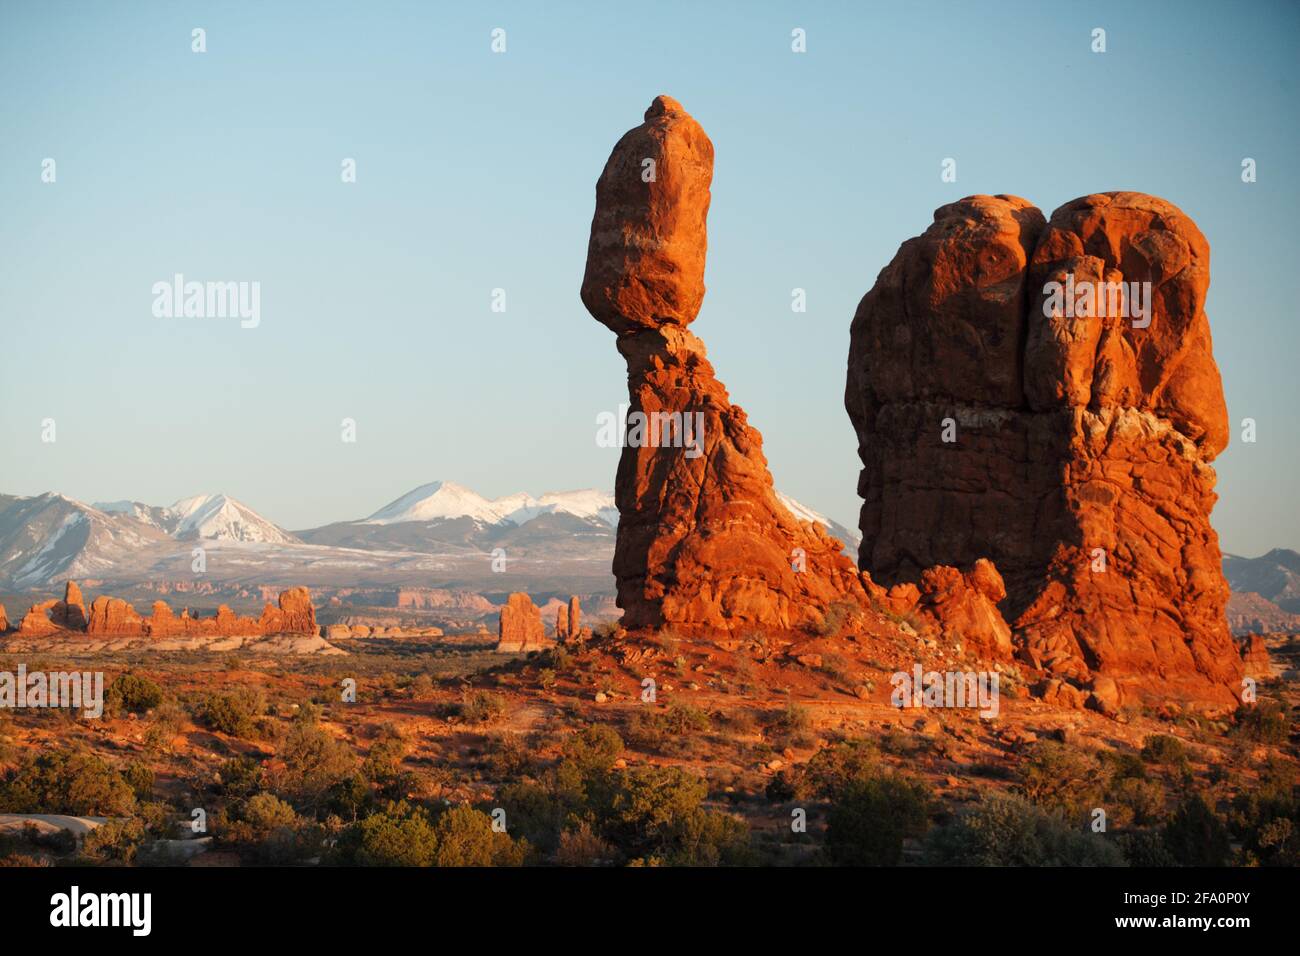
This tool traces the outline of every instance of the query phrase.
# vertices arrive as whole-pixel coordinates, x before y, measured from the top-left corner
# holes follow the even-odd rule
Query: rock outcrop
[[[992,559],[1007,582],[1002,608],[1016,631],[1022,657],[1056,679],[1086,688],[1098,674],[1112,680],[1122,701],[1174,698],[1221,707],[1236,706],[1242,666],[1223,617],[1228,591],[1209,514],[1215,500],[1212,461],[1228,441],[1226,410],[1203,305],[1209,276],[1209,245],[1191,221],[1170,203],[1142,194],[1121,192],[1087,196],[1057,209],[1049,223],[1028,201],[1010,196],[973,196],[940,208],[923,236],[906,241],[858,307],[852,328],[845,404],[860,441],[861,565],[883,584],[921,581],[927,567]]]
[[[4,605],[0,602],[0,633],[3,633],[9,629],[9,623]]]
[[[51,614],[59,603],[56,599],[32,605],[19,623],[17,630],[20,635],[25,637],[40,636],[56,633],[58,628],[51,619]]]
[[[1269,679],[1273,676],[1270,657],[1264,637],[1259,634],[1249,634],[1242,638],[1239,643],[1245,674],[1258,680],[1263,679]]]
[[[758,434],[715,377],[702,342],[688,330],[702,303],[714,146],[698,123],[674,99],[659,95],[645,113],[645,122],[622,136],[599,177],[581,298],[589,313],[617,335],[616,345],[627,363],[630,408],[614,492],[620,516],[613,567],[624,628],[672,627],[708,635],[757,625],[788,630],[819,625],[832,603],[865,599],[854,565],[840,553],[841,545],[814,524],[798,522],[776,498]]]
[[[77,584],[70,580],[65,583],[65,595],[63,600],[55,605],[51,614],[51,619],[56,627],[69,630],[79,630],[85,628],[88,620],[86,610],[81,592]]]
[[[100,594],[92,603],[86,630],[89,635],[106,636],[138,635],[147,633],[145,619],[137,613],[133,606],[124,600]]]
[[[576,595],[571,597],[567,605],[561,605],[556,609],[555,639],[561,642],[582,640],[590,634],[590,629],[581,628],[581,611],[579,599]]]
[[[266,605],[260,619],[261,634],[286,633],[302,633],[315,634],[319,631],[308,588],[299,586],[280,592],[276,606]]]
[[[318,629],[309,593],[306,588],[296,587],[281,592],[276,606],[267,603],[260,618],[238,615],[225,605],[221,605],[214,616],[206,618],[191,617],[187,609],[177,616],[162,600],[153,602],[150,616],[142,616],[128,601],[106,595],[97,596],[87,613],[79,588],[74,582],[67,582],[64,600],[43,602],[32,606],[21,622],[18,633],[23,637],[51,636],[65,631],[82,633],[97,637],[116,637],[139,636],[160,637],[269,636],[279,634],[318,634]]]
[[[552,646],[553,642],[547,639],[540,612],[527,593],[516,592],[509,595],[507,602],[500,610],[497,652],[505,653],[526,652]]]

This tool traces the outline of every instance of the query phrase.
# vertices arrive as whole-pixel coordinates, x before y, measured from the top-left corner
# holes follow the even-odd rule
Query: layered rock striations
[[[1142,194],[1121,192],[1087,196],[1059,208],[1048,222],[1028,201],[1010,196],[974,196],[940,208],[926,233],[905,243],[858,307],[852,326],[845,404],[860,442],[861,565],[883,584],[920,581],[931,565],[961,565],[990,557],[1005,579],[1004,613],[1013,623],[1021,657],[1055,677],[1088,688],[1101,678],[1124,699],[1178,698],[1234,706],[1243,667],[1223,615],[1228,592],[1209,515],[1216,498],[1211,462],[1227,443],[1227,417],[1204,308],[1210,249],[1195,224],[1170,203]]]
[[[704,633],[761,625],[785,629],[819,625],[831,603],[864,599],[856,568],[840,553],[842,545],[813,524],[798,522],[776,498],[758,434],[715,376],[701,341],[688,330],[703,301],[713,146],[700,125],[673,99],[659,95],[645,113],[645,122],[622,136],[596,184],[596,202],[581,297],[590,314],[616,334],[616,345],[627,363],[630,408],[614,493],[620,515],[613,568],[626,629],[672,626]]]

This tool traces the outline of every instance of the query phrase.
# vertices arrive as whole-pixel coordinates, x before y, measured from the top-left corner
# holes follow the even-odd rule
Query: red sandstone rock
[[[63,601],[56,604],[51,615],[52,620],[56,627],[71,630],[84,630],[87,623],[87,614],[82,595],[77,584],[72,581],[67,581],[65,585],[65,595]]]
[[[558,641],[566,641],[569,637],[569,614],[567,605],[561,605],[556,610],[555,633],[555,639]]]
[[[624,628],[674,626],[703,633],[763,625],[785,629],[818,626],[831,603],[866,600],[854,566],[840,553],[841,545],[813,524],[800,524],[776,498],[758,434],[715,377],[702,342],[687,330],[702,302],[713,147],[701,127],[671,97],[656,97],[642,123],[618,142],[599,179],[581,299],[593,316],[617,334],[617,346],[627,363],[631,412],[616,481],[616,501],[620,514],[614,564]]]
[[[547,640],[539,609],[533,603],[528,594],[520,592],[510,594],[500,613],[497,651],[503,653],[535,650],[550,646],[552,642]]]
[[[577,637],[581,632],[581,609],[579,599],[576,595],[571,595],[569,603],[567,620],[568,628],[569,637]]]
[[[1113,679],[1120,697],[1175,698],[1212,707],[1235,707],[1242,665],[1224,622],[1227,588],[1209,515],[1215,500],[1212,460],[1226,443],[1227,421],[1204,308],[1209,248],[1194,224],[1170,203],[1134,192],[1087,196],[1059,208],[1048,224],[1024,199],[976,195],[941,208],[924,236],[906,242],[860,305],[853,321],[846,398],[863,465],[860,563],[882,584],[920,580],[925,567],[991,558],[1007,581],[1004,609],[1030,663],[1083,686],[1098,674]],[[1151,324],[1141,329],[1112,302],[1095,296],[1096,314],[1068,316],[1049,297],[1047,284],[1067,279],[1151,284]]]
[[[1263,637],[1258,634],[1249,634],[1240,640],[1239,644],[1244,667],[1245,674],[1258,680],[1272,678],[1271,662],[1268,650]]]
[[[299,633],[316,634],[318,627],[308,588],[299,586],[280,592],[277,608],[267,604],[261,617],[260,634],[288,633]]]
[[[921,576],[919,607],[936,621],[941,638],[961,643],[964,650],[988,660],[1012,661],[1014,654],[1011,630],[997,609],[997,602],[1005,596],[1003,581],[992,562],[982,558],[969,573],[963,575],[957,568],[943,566],[927,569]]]
[[[0,602],[0,633],[7,631],[9,627],[9,623],[4,605]]]
[[[129,603],[121,599],[100,594],[92,603],[87,630],[88,634],[102,636],[139,635],[145,633],[145,621]]]
[[[55,633],[58,629],[51,619],[51,613],[59,603],[56,599],[32,605],[18,625],[18,633],[23,636],[41,636]]]

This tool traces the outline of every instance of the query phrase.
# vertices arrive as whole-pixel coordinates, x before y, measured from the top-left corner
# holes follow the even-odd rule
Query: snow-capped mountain
[[[109,573],[115,568],[130,563],[135,555],[169,543],[169,537],[157,528],[126,515],[110,514],[59,494],[47,493],[33,497],[0,495],[0,579],[20,588],[31,587],[61,578],[94,577]]]
[[[612,493],[591,489],[566,492],[551,492],[535,498],[526,493],[519,493],[496,499],[488,499],[457,483],[446,481],[436,481],[419,487],[388,504],[360,523],[385,525],[446,519],[469,518],[491,526],[507,522],[521,525],[543,514],[562,513],[582,518],[597,519],[612,527],[617,527],[618,514]]]
[[[257,542],[273,544],[297,543],[298,539],[237,500],[223,494],[207,494],[182,499],[167,507],[152,506],[134,501],[97,502],[93,507],[105,513],[127,516],[158,529],[179,540],[188,541],[200,539],[239,542]]]
[[[537,497],[523,492],[491,499],[455,482],[437,481],[418,487],[363,518],[290,533],[226,494],[199,495],[163,507],[130,500],[85,504],[53,493],[30,498],[0,495],[0,585],[18,588],[38,587],[75,577],[136,581],[189,578],[193,542],[205,542],[207,580],[237,580],[255,585],[270,576],[292,583],[347,579],[349,572],[371,584],[427,582],[430,569],[441,579],[468,582],[490,569],[485,556],[501,547],[517,568],[534,568],[527,573],[606,575],[613,555],[618,517],[612,492],[590,489],[547,493]],[[857,536],[784,494],[781,501],[800,519],[819,522],[852,548]]]

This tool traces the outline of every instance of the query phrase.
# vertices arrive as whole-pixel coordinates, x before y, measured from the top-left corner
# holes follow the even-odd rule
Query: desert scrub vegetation
[[[493,827],[493,818],[481,810],[465,805],[447,808],[436,813],[422,806],[399,802],[390,804],[345,829],[339,837],[330,862],[355,865],[429,867],[491,867],[523,865],[531,851],[526,840],[517,840]]]
[[[155,709],[163,702],[164,694],[162,687],[150,679],[128,672],[117,677],[109,686],[105,695],[106,712],[111,716],[119,716],[126,713],[144,713]]]
[[[634,711],[627,721],[626,734],[628,742],[635,748],[648,752],[669,755],[681,755],[692,751],[700,745],[699,736],[711,730],[712,722],[706,712],[687,704],[674,703],[663,709],[647,708]]]
[[[80,816],[125,816],[131,814],[136,805],[136,796],[131,786],[121,773],[97,756],[80,749],[58,749],[30,755],[0,781],[0,811],[18,813],[50,813]]]
[[[1016,795],[985,794],[976,805],[958,814],[948,823],[929,832],[923,848],[923,861],[930,865],[985,866],[1124,866],[1126,861],[1119,847],[1103,836],[1081,827],[1070,827],[1059,817]]]
[[[744,863],[750,856],[748,828],[738,817],[703,806],[709,788],[705,780],[680,768],[647,766],[625,769],[617,766],[624,744],[615,730],[607,725],[594,725],[566,738],[560,759],[535,779],[507,785],[498,794],[497,803],[505,809],[510,830],[528,840],[542,857],[558,863],[710,866]]]
[[[265,696],[259,691],[247,688],[239,688],[233,691],[209,694],[199,705],[197,715],[204,726],[211,730],[237,738],[245,739],[253,737],[258,731],[256,719],[265,714],[267,706]]]
[[[1239,738],[1252,742],[1275,745],[1285,744],[1290,739],[1291,727],[1291,717],[1284,702],[1272,699],[1263,699],[1253,706],[1239,708],[1232,731]]]
[[[486,690],[468,691],[464,693],[459,709],[459,716],[467,722],[480,724],[492,722],[504,716],[508,709],[506,699],[500,695]]]

